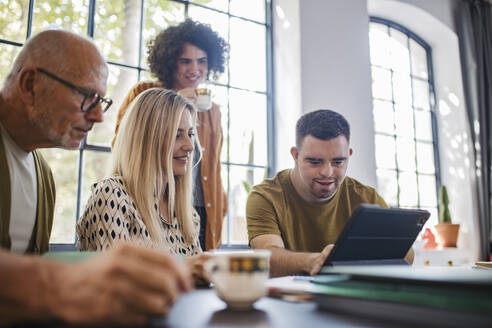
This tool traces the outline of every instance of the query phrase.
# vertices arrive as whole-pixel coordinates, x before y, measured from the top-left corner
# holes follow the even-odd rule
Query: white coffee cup
[[[267,285],[267,281],[269,277],[269,265],[271,252],[267,250],[249,250],[247,251],[216,251],[211,253],[211,257],[205,264],[205,272],[210,281],[213,282],[216,292],[219,298],[226,302],[229,308],[237,310],[251,309],[253,303],[267,294],[268,290]]]
[[[200,87],[195,90],[196,96],[196,103],[195,103],[198,110],[200,112],[206,111],[210,109],[212,105],[212,93],[211,89],[204,87]]]

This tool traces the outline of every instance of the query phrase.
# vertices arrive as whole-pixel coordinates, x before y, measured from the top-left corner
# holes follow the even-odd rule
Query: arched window
[[[436,224],[437,216],[437,188],[439,184],[439,163],[435,117],[435,103],[431,61],[431,49],[421,38],[405,28],[393,22],[377,18],[371,18],[369,31],[372,78],[372,89],[378,190],[390,206],[428,209],[431,213],[431,221]]]
[[[247,244],[247,237],[244,205],[247,197],[247,186],[262,182],[266,170],[274,172],[272,88],[272,48],[271,2],[266,0],[250,0],[246,1],[230,0],[102,0],[16,0],[0,2],[0,81],[3,81],[26,38],[46,28],[61,28],[92,38],[103,54],[109,65],[109,73],[106,96],[112,98],[114,103],[105,116],[104,123],[96,124],[78,150],[44,149],[43,153],[53,170],[57,192],[54,222],[51,243],[74,245],[76,220],[80,215],[90,194],[91,184],[105,177],[117,113],[121,103],[132,86],[142,80],[154,80],[149,71],[146,60],[148,42],[163,29],[182,21],[187,17],[209,24],[232,46],[225,73],[212,85],[214,100],[221,108],[224,139],[222,153],[222,175],[224,188],[228,194],[228,213],[224,223],[223,244]]]

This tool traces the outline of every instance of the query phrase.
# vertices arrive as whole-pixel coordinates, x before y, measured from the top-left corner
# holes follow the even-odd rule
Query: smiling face
[[[174,76],[173,90],[180,90],[186,88],[196,88],[200,82],[204,80],[208,72],[208,60],[206,52],[199,48],[189,43],[184,43],[183,50],[177,61]]]
[[[172,163],[173,167],[173,174],[176,176],[185,174],[187,169],[188,163],[191,159],[191,154],[194,149],[194,128],[192,124],[192,117],[190,111],[186,109],[183,112],[177,132],[173,150],[173,159]]]
[[[352,150],[346,137],[342,135],[328,140],[318,139],[308,134],[302,141],[300,149],[293,147],[291,153],[296,163],[291,175],[291,180],[296,190],[303,199],[309,202],[325,202],[331,199],[335,194],[338,188],[345,178],[349,158],[352,154]]]

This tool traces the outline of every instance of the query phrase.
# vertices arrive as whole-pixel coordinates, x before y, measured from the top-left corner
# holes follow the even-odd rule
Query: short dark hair
[[[305,136],[309,135],[322,140],[329,140],[342,135],[346,137],[347,141],[350,141],[350,127],[348,122],[343,115],[331,110],[325,109],[321,109],[303,115],[298,119],[296,126],[296,145],[299,149]]]
[[[197,47],[206,52],[208,61],[208,71],[207,80],[212,72],[213,78],[217,78],[218,74],[224,72],[224,67],[229,49],[228,43],[214,31],[211,29],[210,25],[201,23],[190,19],[187,19],[178,25],[169,27],[158,34],[155,39],[149,43],[148,60],[150,66],[150,70],[163,84],[165,88],[172,88],[174,83],[174,74],[179,56],[182,54],[185,43],[189,43]]]

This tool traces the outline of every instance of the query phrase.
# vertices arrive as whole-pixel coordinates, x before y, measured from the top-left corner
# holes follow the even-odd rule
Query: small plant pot
[[[457,242],[459,229],[460,225],[459,224],[445,223],[440,223],[436,225],[435,226],[435,227],[439,241],[439,245],[443,247],[457,247]]]

